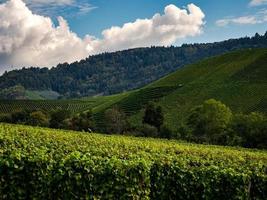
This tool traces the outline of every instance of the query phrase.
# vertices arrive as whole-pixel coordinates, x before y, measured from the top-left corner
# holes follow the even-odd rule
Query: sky
[[[0,0],[0,74],[6,71],[30,66],[49,67],[55,66],[59,63],[78,61],[91,55],[139,47],[180,45],[184,43],[193,43],[212,42],[247,36],[252,36],[257,32],[263,35],[267,30],[267,0],[225,0],[221,1],[209,0]]]

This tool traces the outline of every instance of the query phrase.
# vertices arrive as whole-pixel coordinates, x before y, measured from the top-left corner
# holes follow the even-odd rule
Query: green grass
[[[162,106],[165,114],[166,121],[166,125],[175,130],[179,124],[185,120],[189,112],[193,107],[202,103],[207,99],[214,98],[221,101],[231,108],[235,112],[247,112],[259,111],[267,114],[267,49],[247,49],[213,57],[185,67],[159,80],[140,89],[135,90],[111,96],[84,98],[80,100],[50,101],[16,101],[0,102],[0,112],[9,112],[20,107],[25,107],[34,108],[39,106],[47,110],[57,107],[70,110],[74,113],[92,109],[98,122],[99,126],[103,126],[103,115],[104,111],[116,105],[122,108],[130,117],[131,122],[135,124],[141,121],[142,114],[144,105],[149,101],[153,101]]]

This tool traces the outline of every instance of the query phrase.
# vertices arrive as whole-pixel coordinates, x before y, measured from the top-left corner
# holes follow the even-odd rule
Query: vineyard
[[[108,109],[118,105],[129,117],[133,125],[142,121],[142,109],[149,101],[153,101],[162,107],[165,115],[165,125],[169,128],[175,131],[179,128],[179,124],[184,122],[192,108],[203,103],[205,100],[213,98],[222,102],[228,106],[235,113],[243,113],[258,112],[267,113],[267,67],[267,49],[248,49],[229,53],[219,56],[213,57],[185,67],[142,88],[110,96],[101,96],[72,100],[41,100],[35,101],[17,100],[0,101],[0,114],[7,113],[21,109],[40,109],[48,111],[58,108],[71,111],[74,114],[89,110],[93,111],[95,121],[98,127],[103,127],[104,112]]]
[[[101,106],[105,103],[107,103],[111,100],[116,96],[110,96],[108,97],[97,97],[88,99],[84,99],[62,100],[0,100],[0,113],[4,114],[16,111],[23,109],[30,110],[36,110],[40,109],[46,111],[51,111],[57,109],[62,109],[67,110],[74,114],[78,113],[92,109],[97,109],[99,105],[100,106]]]
[[[267,152],[263,151],[224,147],[189,144],[172,141],[129,137],[92,134],[15,125],[0,124],[0,189],[1,199],[228,199],[267,199]]]

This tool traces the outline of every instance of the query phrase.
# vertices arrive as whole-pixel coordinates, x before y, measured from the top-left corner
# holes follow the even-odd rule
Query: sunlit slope
[[[164,107],[164,109],[168,123],[172,124],[176,123],[179,119],[184,119],[191,108],[196,105],[202,103],[205,99],[213,98],[220,100],[231,108],[234,112],[249,112],[254,111],[267,112],[267,49],[259,49],[257,50],[245,50],[227,54],[217,57],[211,58],[184,68],[175,72],[148,86],[149,87],[168,87],[180,85],[177,89],[170,94],[160,99],[158,103]]]

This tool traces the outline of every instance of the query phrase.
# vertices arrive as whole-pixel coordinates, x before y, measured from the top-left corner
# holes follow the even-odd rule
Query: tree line
[[[118,134],[131,135],[145,137],[151,137],[171,139],[179,139],[199,143],[233,146],[241,146],[251,148],[267,148],[267,116],[261,113],[255,112],[246,114],[240,113],[233,113],[230,108],[223,104],[222,102],[211,99],[192,109],[189,114],[185,122],[175,131],[166,126],[164,118],[164,113],[162,107],[150,102],[145,106],[142,121],[136,125],[131,124],[126,114],[117,105],[105,111],[102,121],[104,122],[101,129],[97,126],[97,122],[94,117],[92,111],[89,111],[74,115],[67,111],[60,109],[53,110],[52,112],[46,112],[42,110],[36,110],[32,111],[26,110],[21,110],[8,114],[0,115],[0,122],[23,124],[61,129],[65,129],[88,132],[102,132],[108,134]]]

